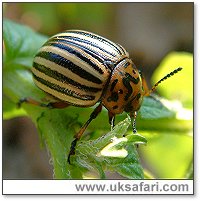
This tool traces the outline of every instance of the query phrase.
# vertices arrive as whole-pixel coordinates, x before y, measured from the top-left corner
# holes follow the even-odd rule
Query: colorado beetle
[[[33,79],[36,85],[42,90],[53,97],[54,97],[54,100],[48,104],[41,103],[30,98],[25,98],[20,100],[19,105],[23,102],[50,108],[63,108],[71,105],[81,107],[89,107],[95,105],[98,101],[98,105],[91,114],[88,120],[76,135],[74,140],[71,145],[71,149],[68,157],[68,161],[70,164],[70,156],[75,154],[75,149],[77,141],[78,141],[91,121],[100,113],[103,105],[108,111],[109,121],[112,127],[114,124],[115,115],[123,112],[124,111],[130,114],[133,126],[133,132],[136,132],[136,128],[135,124],[136,114],[142,103],[143,97],[148,95],[155,90],[159,83],[183,69],[179,67],[156,83],[150,91],[146,86],[145,81],[141,74],[137,69],[133,62],[129,57],[128,53],[122,46],[111,41],[105,38],[90,32],[78,30],[69,30],[53,36],[40,48],[34,59],[32,69]]]

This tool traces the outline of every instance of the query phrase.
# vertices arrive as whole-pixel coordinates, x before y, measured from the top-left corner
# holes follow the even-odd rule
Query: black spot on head
[[[128,73],[125,73],[126,78],[125,76],[122,80],[124,85],[127,89],[128,91],[124,98],[124,99],[126,102],[131,95],[133,91],[133,89],[130,83],[131,82],[135,83],[133,84],[138,84],[139,80],[140,82],[139,77],[137,79],[132,76]]]
[[[118,108],[118,106],[116,105],[112,107],[113,109],[114,110]]]
[[[125,73],[126,78],[130,83],[130,81],[134,83],[134,84],[138,84],[138,83],[140,80],[138,76],[137,79],[132,76],[128,73]]]
[[[127,101],[131,94],[132,94],[133,90],[130,84],[130,80],[126,77],[122,79],[123,83],[123,85],[127,88],[128,92],[126,94],[124,98],[125,101]]]
[[[132,70],[133,74],[136,74],[136,71],[134,69]]]
[[[123,90],[121,89],[119,89],[118,93],[121,94],[123,94]]]
[[[111,91],[113,91],[118,81],[118,79],[115,79],[111,84],[110,92]]]
[[[112,91],[111,96],[108,97],[107,100],[109,102],[113,101],[116,102],[118,101],[118,93],[117,92],[113,92]]]

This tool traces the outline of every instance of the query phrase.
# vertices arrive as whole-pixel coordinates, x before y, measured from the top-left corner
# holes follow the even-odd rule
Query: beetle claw
[[[27,98],[21,98],[17,103],[17,108],[21,108],[22,103],[27,102]]]
[[[71,164],[70,159],[71,155],[75,155],[75,148],[78,140],[76,137],[76,139],[72,141],[69,154],[68,155],[68,160],[67,160],[69,164]]]

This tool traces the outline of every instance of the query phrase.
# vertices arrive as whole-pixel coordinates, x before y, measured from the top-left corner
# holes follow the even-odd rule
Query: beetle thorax
[[[123,111],[130,112],[136,111],[140,108],[142,101],[144,93],[144,90],[143,90],[141,77],[137,69],[131,60],[127,58],[127,59],[122,60],[114,69],[112,73],[110,81],[105,95],[103,99],[103,104],[108,110],[110,112],[113,114],[119,114],[123,112]]]

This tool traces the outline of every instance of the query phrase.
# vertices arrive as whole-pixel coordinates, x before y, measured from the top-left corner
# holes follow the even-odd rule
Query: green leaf
[[[175,116],[175,111],[168,109],[164,104],[164,102],[165,100],[159,97],[154,95],[155,96],[144,97],[144,101],[143,101],[141,109],[139,111],[139,115],[140,115],[142,119],[154,119],[167,118],[171,118]]]
[[[69,164],[67,161],[68,154],[70,150],[70,145],[73,139],[74,134],[76,131],[76,127],[80,127],[77,123],[76,119],[74,119],[70,116],[64,111],[55,109],[56,110],[45,110],[37,120],[38,129],[39,129],[42,141],[46,143],[51,155],[54,168],[54,174],[55,178],[60,179],[65,179],[63,178],[70,179],[75,178],[77,179],[82,177],[79,169]]]
[[[125,136],[127,132],[128,126],[129,128],[131,122],[129,118],[127,118],[115,126],[113,131],[110,132],[95,140],[85,141],[78,143],[76,151],[76,155],[73,163],[75,163],[83,169],[84,168],[91,171],[98,170],[101,177],[103,170],[99,171],[99,163],[103,164],[103,169],[112,171],[117,172],[123,176],[127,178],[136,179],[142,179],[144,175],[143,176],[143,171],[142,167],[140,163],[139,156],[137,152],[134,144],[143,143],[147,143],[146,139],[138,134],[134,134]]]
[[[5,67],[5,64],[10,65],[10,61],[12,63],[11,65],[17,64],[21,64],[23,66],[31,67],[33,57],[38,49],[44,42],[47,38],[46,37],[36,33],[33,30],[26,26],[18,24],[10,20],[4,18],[3,23],[3,39],[5,47],[5,54],[6,52],[4,63],[5,61],[4,65]]]
[[[36,98],[44,96],[44,94],[41,90],[37,89],[33,83],[31,74],[29,70],[32,64],[33,58],[38,49],[45,41],[46,37],[40,35],[36,33],[32,30],[24,25],[20,25],[4,18],[3,23],[3,38],[4,44],[5,50],[4,48],[3,71],[3,88],[4,100],[3,98],[4,104],[4,118],[10,118],[18,116],[16,115],[22,116],[20,115],[26,114],[22,109],[18,109],[16,104],[20,98],[27,97],[31,97]]]

